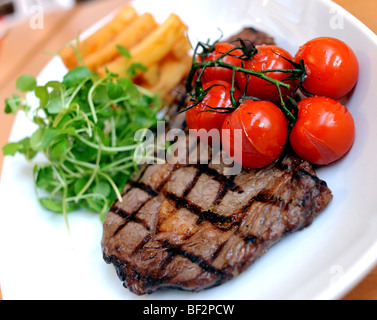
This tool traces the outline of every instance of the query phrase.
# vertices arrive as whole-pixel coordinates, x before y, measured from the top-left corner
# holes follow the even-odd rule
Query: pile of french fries
[[[140,64],[144,67],[144,71],[140,70],[134,79],[136,83],[168,100],[172,98],[170,91],[182,81],[189,71],[191,66],[190,45],[187,35],[187,27],[176,14],[171,14],[162,24],[158,24],[151,13],[138,14],[134,7],[127,5],[119,10],[109,22],[86,39],[74,42],[64,48],[60,53],[61,58],[68,69],[83,65],[102,76],[106,76],[106,70],[124,76],[131,65],[135,63]],[[117,45],[126,48],[130,54],[129,58],[119,52]]]

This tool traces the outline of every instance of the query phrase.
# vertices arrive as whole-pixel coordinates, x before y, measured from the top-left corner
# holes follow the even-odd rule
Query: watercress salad
[[[34,181],[39,201],[48,210],[63,214],[68,225],[67,213],[82,208],[99,213],[102,221],[110,205],[118,197],[121,201],[121,192],[133,171],[137,168],[133,155],[138,145],[133,138],[139,129],[153,128],[157,123],[157,115],[161,107],[161,98],[132,83],[132,77],[139,66],[134,65],[129,71],[126,77],[120,78],[115,74],[108,72],[106,77],[101,78],[87,68],[81,66],[71,70],[65,75],[62,81],[51,81],[43,85],[38,85],[36,79],[29,75],[23,75],[17,81],[16,86],[19,93],[5,100],[5,112],[14,114],[20,110],[25,112],[37,126],[36,131],[29,137],[17,142],[10,142],[3,147],[3,154],[12,156],[19,152],[34,164]],[[38,106],[30,106],[26,98],[19,95],[33,92],[38,102]],[[41,163],[35,162],[35,156],[41,152],[46,160]]]

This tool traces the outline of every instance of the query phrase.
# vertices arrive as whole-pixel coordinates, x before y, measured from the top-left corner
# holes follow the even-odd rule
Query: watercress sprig
[[[3,147],[3,153],[10,156],[20,153],[34,164],[34,182],[39,201],[46,209],[63,214],[68,225],[67,213],[82,208],[99,213],[102,221],[113,200],[117,198],[121,201],[121,193],[125,184],[137,166],[133,157],[133,153],[137,146],[134,139],[135,134],[139,129],[154,128],[157,123],[157,114],[161,107],[161,98],[134,84],[131,78],[136,66],[130,69],[130,75],[122,78],[110,72],[102,78],[85,67],[81,66],[69,71],[61,81],[50,81],[43,85],[38,85],[36,79],[29,75],[23,75],[17,81],[17,88],[20,92],[5,100],[5,112],[14,114],[20,111],[25,112],[36,125],[37,129],[32,135],[17,142],[10,142]],[[29,94],[34,94],[38,101],[37,105],[30,105],[27,98]],[[46,160],[41,163],[34,162],[36,154],[43,154]]]

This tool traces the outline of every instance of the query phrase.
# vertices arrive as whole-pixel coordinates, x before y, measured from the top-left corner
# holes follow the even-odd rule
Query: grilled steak
[[[170,288],[197,291],[216,286],[240,274],[273,245],[289,234],[309,226],[315,218],[332,199],[332,194],[325,182],[319,179],[310,164],[289,153],[281,159],[268,167],[256,170],[244,169],[237,175],[226,175],[227,166],[223,163],[217,164],[213,161],[208,164],[151,164],[142,169],[137,176],[133,177],[124,189],[122,202],[115,201],[104,222],[102,243],[103,255],[105,261],[114,265],[119,277],[126,287],[136,294],[140,295],[153,292],[159,289]],[[252,29],[248,29],[242,34],[256,43],[271,43],[271,38]],[[170,127],[180,127],[184,121],[183,114],[175,114],[173,107]]]

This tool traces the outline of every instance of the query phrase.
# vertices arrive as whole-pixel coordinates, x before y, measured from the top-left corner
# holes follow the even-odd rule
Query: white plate
[[[226,36],[237,31],[244,25],[250,25],[268,32],[275,37],[276,41],[294,54],[299,45],[312,38],[319,36],[331,36],[344,40],[355,50],[360,62],[360,78],[356,89],[346,103],[355,118],[357,129],[356,141],[352,150],[345,158],[334,165],[318,170],[319,177],[327,181],[334,194],[334,200],[322,213],[309,228],[288,237],[274,247],[243,274],[219,287],[197,293],[174,291],[163,291],[150,296],[138,297],[123,288],[112,266],[103,262],[100,247],[102,228],[98,216],[85,212],[70,214],[71,237],[67,233],[63,218],[42,209],[36,200],[32,180],[32,167],[20,156],[5,158],[0,189],[0,281],[5,299],[248,299],[338,299],[355,285],[377,262],[377,199],[375,195],[377,174],[375,162],[377,158],[376,140],[377,136],[377,92],[373,87],[377,81],[377,37],[359,21],[334,3],[323,0],[215,0],[176,1],[170,0],[148,1],[138,0],[134,4],[141,11],[151,11],[161,22],[171,12],[176,12],[189,26],[191,41],[217,39],[220,34],[219,27]],[[50,80],[61,79],[66,70],[58,59],[53,59],[42,72],[39,78],[40,83]],[[19,114],[11,134],[11,140],[15,141],[31,133],[34,128]]]

